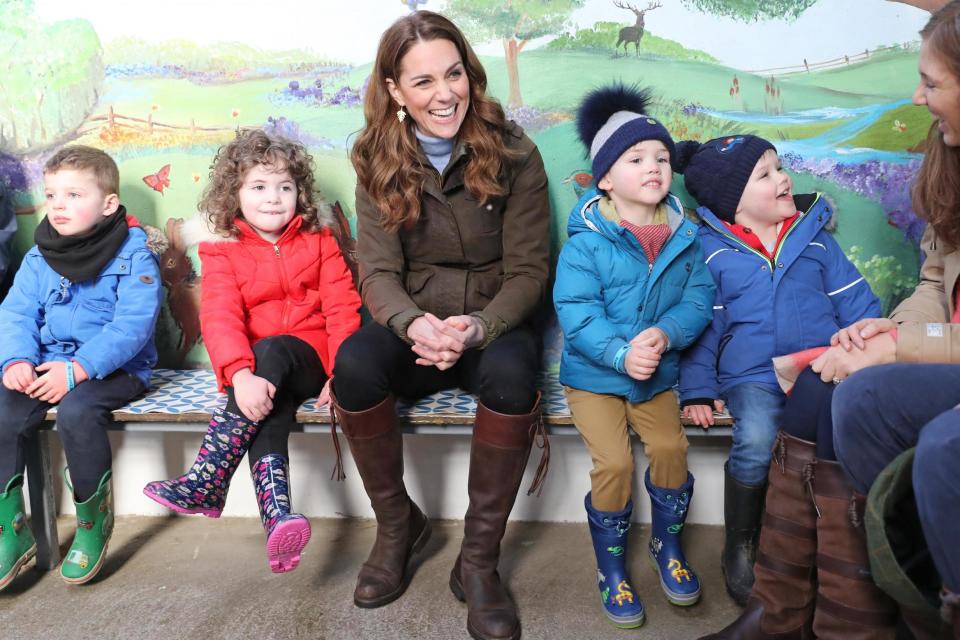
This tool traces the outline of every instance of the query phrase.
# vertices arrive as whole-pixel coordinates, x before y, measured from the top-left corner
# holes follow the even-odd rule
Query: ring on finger
[[[836,376],[832,378],[832,383],[835,385],[839,385],[842,381],[842,379]]]

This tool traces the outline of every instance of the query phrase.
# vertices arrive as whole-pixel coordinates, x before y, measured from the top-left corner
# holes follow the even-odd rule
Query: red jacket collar
[[[799,211],[791,217],[786,219],[782,225],[779,233],[772,253],[768,251],[759,238],[751,229],[740,224],[734,223],[724,222],[728,229],[738,238],[752,248],[770,259],[775,255],[782,241],[783,237],[800,216]]]
[[[242,236],[269,244],[280,244],[290,237],[296,234],[302,225],[303,220],[301,215],[297,214],[288,224],[281,236],[275,243],[270,242],[261,237],[244,219],[237,217],[234,222],[240,230]]]

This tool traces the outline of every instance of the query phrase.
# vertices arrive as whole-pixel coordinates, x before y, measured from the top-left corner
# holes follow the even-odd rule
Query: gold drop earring
[[[399,109],[396,113],[396,117],[400,123],[403,123],[407,115],[408,114],[404,111],[404,107],[401,105]]]

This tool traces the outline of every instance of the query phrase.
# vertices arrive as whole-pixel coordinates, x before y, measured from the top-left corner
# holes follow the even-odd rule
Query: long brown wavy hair
[[[938,238],[946,242],[953,248],[960,248],[960,147],[946,145],[935,121],[929,131],[924,146],[925,157],[912,189],[912,202],[914,210],[931,224]],[[920,34],[923,40],[937,55],[939,59],[949,70],[956,82],[960,83],[960,0],[954,0],[932,15]]]
[[[207,219],[211,230],[227,237],[237,237],[240,232],[234,221],[241,215],[238,193],[248,171],[259,164],[275,170],[288,170],[297,187],[297,213],[303,218],[302,229],[316,232],[326,224],[321,218],[326,207],[315,192],[313,172],[313,158],[301,144],[276,136],[269,135],[261,130],[248,130],[238,134],[237,138],[219,149],[212,164],[208,182],[197,207]]]
[[[486,95],[487,83],[486,73],[476,55],[458,28],[444,16],[428,11],[418,11],[399,19],[382,34],[364,103],[365,126],[352,147],[351,158],[360,185],[364,188],[381,214],[381,225],[391,232],[402,226],[412,226],[419,218],[422,186],[428,175],[428,169],[421,160],[412,117],[402,124],[395,115],[397,108],[387,89],[387,80],[398,81],[404,56],[417,42],[444,39],[454,44],[460,54],[470,85],[470,103],[457,139],[468,146],[470,157],[464,176],[466,190],[481,202],[505,192],[497,180],[505,162],[514,156],[503,141],[507,130],[505,114],[499,103]]]

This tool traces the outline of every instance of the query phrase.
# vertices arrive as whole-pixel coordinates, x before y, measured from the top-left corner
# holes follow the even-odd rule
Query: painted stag
[[[639,44],[644,34],[645,28],[645,13],[662,6],[661,2],[650,2],[646,9],[640,10],[628,3],[624,3],[614,0],[614,6],[632,11],[636,17],[636,21],[635,25],[622,28],[619,33],[619,37],[615,48],[618,52],[621,42],[624,47],[624,55],[627,55],[627,45],[632,42],[635,46],[636,55],[639,56]]]

